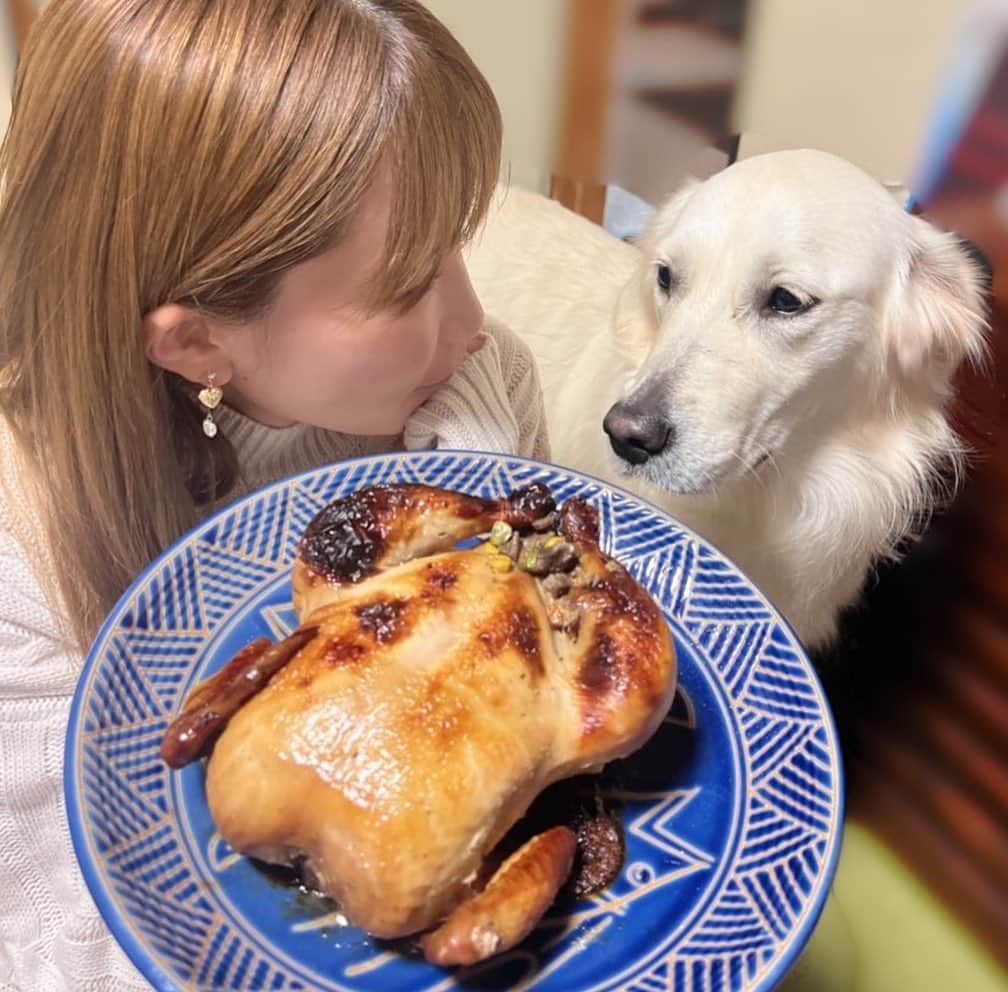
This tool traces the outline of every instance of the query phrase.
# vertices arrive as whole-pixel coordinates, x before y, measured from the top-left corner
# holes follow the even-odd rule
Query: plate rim
[[[139,939],[109,895],[88,844],[76,758],[84,698],[100,659],[96,650],[119,620],[135,592],[180,548],[217,524],[221,517],[255,501],[286,490],[302,479],[337,469],[392,460],[429,459],[466,456],[520,464],[582,478],[672,521],[682,532],[709,549],[729,565],[766,604],[776,620],[792,639],[819,699],[835,765],[835,815],[827,852],[817,886],[807,901],[800,923],[793,929],[788,942],[771,966],[758,977],[752,992],[768,992],[777,986],[798,960],[821,917],[833,883],[841,853],[846,815],[846,791],[843,760],[835,718],[818,674],[801,639],[783,613],[737,562],[716,544],[648,498],[580,469],[519,455],[463,449],[446,448],[426,451],[384,452],[343,459],[291,473],[229,501],[182,534],[153,559],[131,582],[107,615],[89,647],[74,688],[64,742],[62,789],[73,854],[92,898],[109,931],[135,967],[157,992],[192,992],[197,986],[185,985],[162,968],[156,956]]]

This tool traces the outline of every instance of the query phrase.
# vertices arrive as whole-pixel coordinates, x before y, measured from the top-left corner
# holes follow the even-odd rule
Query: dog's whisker
[[[732,455],[743,467],[743,478],[750,475],[757,481],[762,488],[766,489],[766,480],[763,479],[758,471],[758,464],[750,463],[737,452],[733,450]]]

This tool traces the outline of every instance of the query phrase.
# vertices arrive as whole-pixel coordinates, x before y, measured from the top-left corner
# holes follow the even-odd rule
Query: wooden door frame
[[[568,39],[560,134],[556,173],[565,180],[581,183],[598,183],[604,181],[601,171],[607,122],[606,118],[612,91],[614,53],[625,7],[624,0],[568,0]]]

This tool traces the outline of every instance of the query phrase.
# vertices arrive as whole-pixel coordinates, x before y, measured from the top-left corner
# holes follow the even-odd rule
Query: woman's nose
[[[485,318],[483,309],[477,297],[460,254],[457,253],[445,261],[441,279],[444,324],[456,335],[467,340],[476,336],[482,329]]]

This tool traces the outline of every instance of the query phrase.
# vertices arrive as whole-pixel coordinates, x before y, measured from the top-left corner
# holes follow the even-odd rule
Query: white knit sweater
[[[0,990],[28,992],[118,992],[149,987],[118,947],[99,916],[74,859],[63,802],[62,779],[64,736],[72,696],[83,659],[61,639],[60,627],[44,599],[11,523],[11,509],[0,502],[0,883]],[[527,346],[500,325],[487,322],[487,343],[465,363],[449,384],[415,412],[405,428],[403,445],[410,450],[440,447],[513,453],[544,459],[550,456],[537,370]],[[264,427],[228,410],[221,410],[220,426],[236,446],[242,473],[239,495],[290,474],[350,457],[389,449],[388,439],[351,437],[304,426],[278,430]]]

